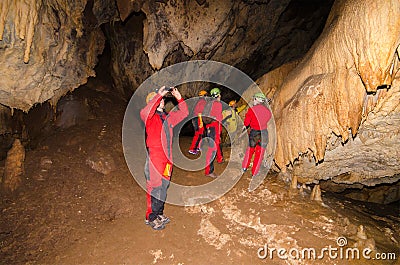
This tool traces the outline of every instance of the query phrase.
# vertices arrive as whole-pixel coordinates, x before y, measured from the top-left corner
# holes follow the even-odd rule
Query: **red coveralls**
[[[206,125],[206,133],[207,137],[209,137],[214,140],[215,144],[209,145],[206,154],[206,161],[205,176],[214,172],[214,165],[215,155],[217,158],[217,162],[220,158],[222,161],[222,154],[220,148],[220,139],[222,127],[222,102],[215,100],[211,108],[209,116],[214,118],[216,120]]]
[[[146,220],[153,221],[159,215],[163,214],[164,206],[167,194],[167,190],[169,186],[173,163],[172,160],[172,150],[173,128],[188,115],[188,110],[186,102],[182,99],[178,101],[179,110],[175,111],[171,111],[168,115],[164,112],[156,111],[163,96],[157,94],[140,112],[140,118],[145,122],[147,155],[145,167],[145,171],[147,194],[147,203]]]
[[[258,104],[250,108],[246,114],[244,122],[244,126],[250,126],[251,129],[249,135],[249,145],[247,148],[242,164],[242,168],[246,169],[249,167],[251,159],[254,154],[254,158],[252,170],[252,175],[254,176],[258,174],[264,155],[268,141],[268,135],[267,124],[270,119],[272,115],[270,110],[266,106],[262,104]]]
[[[198,100],[198,101],[195,106],[193,113],[195,116],[193,123],[195,131],[190,148],[188,149],[194,151],[199,147],[199,143],[204,133],[204,128],[198,117],[199,114],[201,114],[206,104],[206,101],[204,97],[203,97]]]

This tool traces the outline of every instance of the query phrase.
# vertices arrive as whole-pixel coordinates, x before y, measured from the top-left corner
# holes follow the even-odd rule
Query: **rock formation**
[[[242,68],[253,66],[253,58],[260,58],[259,53],[263,53],[263,59],[250,71],[259,76],[266,71],[259,65],[275,67],[306,51],[319,31],[332,1],[327,1],[327,5],[317,5],[312,1],[304,7],[304,18],[295,13],[297,2],[276,0],[257,3],[250,1],[136,1],[120,0],[116,2],[104,0],[94,1],[79,0],[71,2],[56,0],[6,0],[0,2],[0,69],[5,75],[0,81],[0,104],[27,111],[35,104],[50,100],[54,105],[61,96],[87,82],[88,78],[96,75],[94,68],[98,60],[98,55],[103,52],[105,41],[104,31],[109,41],[112,59],[110,70],[117,92],[133,92],[143,80],[163,66],[192,59],[212,59],[234,65],[238,65]],[[272,46],[264,50],[263,46]]]
[[[16,0],[5,0],[0,2],[0,57],[2,77],[0,81],[0,103],[9,107],[27,111],[35,104],[51,100],[54,106],[61,96],[85,83],[90,76],[95,76],[94,67],[97,62],[97,56],[102,52],[105,40],[104,35],[98,25],[93,24],[93,14],[91,9],[87,8],[86,1],[58,1],[32,0],[28,1]],[[88,18],[83,20],[83,15]]]
[[[17,189],[21,185],[24,172],[25,150],[19,139],[15,139],[12,148],[8,151],[3,175],[2,178],[2,185],[5,190],[9,191],[13,191]]]
[[[319,179],[330,179],[338,183],[359,183],[372,186],[382,182],[391,183],[400,180],[400,139],[399,130],[400,126],[399,77],[400,11],[400,2],[396,0],[390,1],[347,1],[341,0],[335,2],[322,34],[304,58],[284,77],[278,69],[268,74],[270,80],[266,83],[259,81],[261,89],[273,97],[272,107],[275,120],[277,141],[275,161],[281,170],[291,169],[299,178],[299,182],[317,183]],[[275,85],[271,85],[271,80],[276,80]],[[284,66],[290,69],[294,65]]]
[[[332,2],[284,0],[256,1],[225,0],[221,1],[139,1],[119,0],[115,1],[3,0],[0,4],[0,70],[2,74],[0,81],[0,132],[15,134],[10,121],[15,109],[26,112],[44,102],[54,107],[62,96],[86,83],[89,77],[94,77],[99,55],[107,50],[110,59],[109,68],[104,71],[113,80],[111,92],[127,99],[144,80],[163,67],[179,62],[198,59],[210,59],[223,62],[239,68],[258,81],[260,87],[272,100],[272,108],[276,125],[276,144],[275,163],[281,170],[292,169],[301,184],[330,179],[336,183],[359,183],[372,186],[382,182],[393,183],[399,179],[399,79],[400,5],[399,0],[336,0],[325,24]],[[197,91],[183,90],[184,97],[193,96]],[[251,96],[251,89],[243,93],[243,98]],[[310,49],[311,45],[323,28],[322,33]]]

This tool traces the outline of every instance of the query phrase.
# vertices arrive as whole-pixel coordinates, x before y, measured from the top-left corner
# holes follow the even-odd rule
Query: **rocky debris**
[[[354,246],[360,249],[364,249],[367,248],[371,250],[372,251],[376,251],[375,242],[376,241],[372,238],[368,238],[364,227],[363,225],[359,225],[357,229],[356,240],[357,238],[356,244],[355,242]]]
[[[110,174],[114,169],[115,171],[115,164],[114,160],[112,156],[108,154],[104,154],[106,155],[91,155],[93,156],[87,158],[86,160],[86,164],[91,168],[96,171],[102,174],[106,175]]]
[[[382,240],[373,222],[358,216],[353,216],[354,220],[342,215],[337,210],[340,206],[332,203],[331,198],[326,198],[327,204],[309,201],[303,194],[293,193],[290,183],[286,183],[286,191],[282,188],[283,182],[270,179],[267,185],[263,184],[256,192],[250,193],[238,186],[215,202],[205,205],[198,205],[184,208],[189,214],[201,216],[198,232],[205,242],[217,249],[231,249],[239,244],[244,248],[259,248],[266,244],[270,247],[295,248],[299,250],[312,246],[317,249],[328,245],[357,248],[361,251],[367,247],[376,253],[383,250],[376,250],[375,239]],[[388,237],[393,238],[393,231],[388,228],[384,230]],[[303,241],[306,237],[314,243],[305,246]],[[315,184],[313,193],[320,193],[319,186]],[[289,264],[301,264],[294,260],[290,260]],[[310,195],[310,191],[304,186],[305,192]],[[224,219],[224,225],[218,220]],[[265,210],[259,209],[260,205]],[[395,243],[395,239],[391,239]]]
[[[8,151],[3,175],[2,180],[2,184],[3,188],[12,192],[14,191],[21,185],[24,174],[25,148],[21,143],[19,139],[15,139],[12,148]]]
[[[133,204],[132,200],[130,198],[122,197],[121,197],[117,195],[113,195],[115,196],[111,196],[100,205],[99,206],[99,212],[101,212],[102,216],[103,219],[112,221],[122,217],[131,215],[134,211],[135,210],[131,207]]]
[[[155,264],[159,261],[157,260],[162,260],[166,258],[163,255],[163,253],[161,249],[156,249],[158,250],[150,250],[149,253],[154,256],[154,258],[152,264]]]
[[[45,156],[43,157],[41,157],[40,162],[40,167],[45,170],[49,170],[52,166],[53,162],[50,157]]]
[[[221,233],[221,232],[217,227],[213,225],[211,221],[206,219],[202,219],[200,224],[200,228],[198,231],[198,235],[202,236],[205,240],[208,243],[213,246],[217,249],[221,249],[227,242],[231,241],[230,235],[228,234]]]

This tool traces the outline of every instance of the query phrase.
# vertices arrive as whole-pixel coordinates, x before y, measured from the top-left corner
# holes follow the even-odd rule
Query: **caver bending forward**
[[[151,226],[154,230],[160,230],[164,228],[165,224],[169,223],[170,219],[164,215],[163,211],[171,176],[173,163],[172,160],[172,150],[173,128],[185,118],[188,114],[188,109],[186,103],[177,89],[173,88],[171,92],[178,102],[178,109],[167,114],[164,110],[164,96],[169,93],[165,86],[158,89],[158,93],[152,92],[146,98],[147,105],[140,111],[140,116],[145,124],[147,156],[146,158],[145,171],[147,194],[147,199],[146,224]]]

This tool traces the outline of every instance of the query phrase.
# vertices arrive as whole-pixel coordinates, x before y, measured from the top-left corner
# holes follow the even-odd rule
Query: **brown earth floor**
[[[382,261],[328,257],[327,251],[323,258],[281,259],[272,249],[285,248],[294,256],[306,248],[314,248],[319,256],[324,247],[338,248],[337,239],[341,236],[345,236],[349,243],[341,249],[357,244],[360,248],[375,245],[375,252],[399,252],[399,217],[382,217],[354,211],[351,201],[338,201],[323,194],[324,204],[309,200],[310,191],[290,190],[289,185],[276,174],[270,174],[257,190],[248,193],[249,173],[245,173],[233,189],[219,199],[205,205],[189,207],[166,205],[165,212],[172,220],[163,231],[155,231],[144,224],[145,200],[145,191],[138,186],[127,167],[122,150],[121,137],[121,127],[126,103],[109,101],[103,104],[95,119],[54,134],[42,141],[36,149],[27,151],[25,165],[25,177],[21,187],[13,194],[2,194],[0,204],[1,217],[0,224],[0,264],[350,264],[394,264],[398,261]],[[172,178],[179,183],[193,185],[212,181],[204,177],[203,171],[189,172],[175,168]],[[113,161],[109,166],[111,172],[103,174],[94,170],[89,161]],[[368,239],[357,238],[357,228],[363,224]],[[257,254],[264,255],[264,251],[258,251],[268,244],[269,256],[262,259]],[[191,138],[182,138],[183,149],[187,148]],[[217,174],[223,171],[226,163],[216,165]],[[228,161],[230,149],[226,148],[224,153]]]

